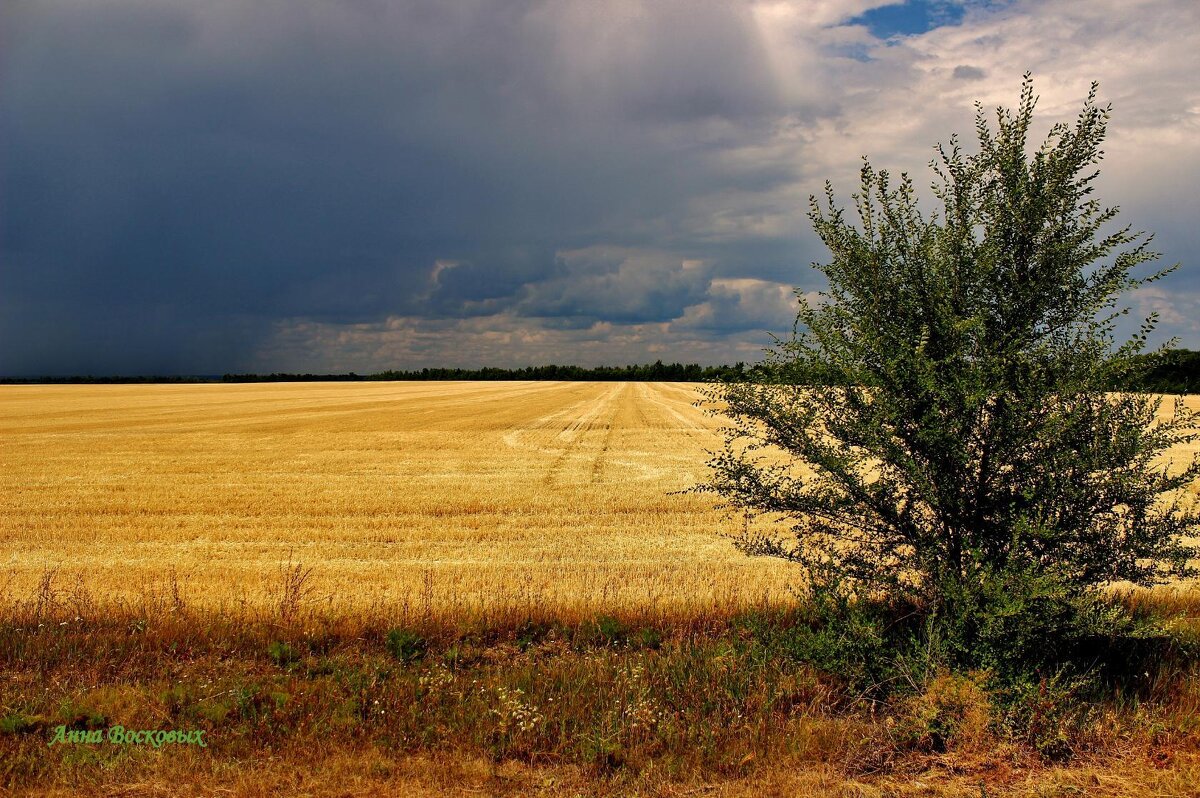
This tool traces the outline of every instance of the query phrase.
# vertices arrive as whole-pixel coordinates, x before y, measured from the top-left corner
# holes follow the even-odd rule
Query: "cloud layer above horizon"
[[[0,374],[220,373],[230,371],[364,372],[426,366],[757,360],[770,335],[791,330],[796,291],[817,292],[823,283],[809,264],[825,256],[805,217],[808,196],[828,178],[847,201],[863,154],[878,166],[923,177],[933,143],[973,131],[973,103],[1014,105],[1024,70],[1034,73],[1040,132],[1075,116],[1093,79],[1114,108],[1098,198],[1122,207],[1122,221],[1156,233],[1155,246],[1180,271],[1129,299],[1137,313],[1159,312],[1162,332],[1200,349],[1200,201],[1200,6],[1191,0],[986,2],[698,2],[687,0],[521,2],[152,0],[43,0],[7,4],[0,17]]]

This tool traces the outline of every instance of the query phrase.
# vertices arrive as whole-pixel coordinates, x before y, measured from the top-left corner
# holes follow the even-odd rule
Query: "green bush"
[[[593,621],[593,629],[596,636],[604,645],[618,645],[627,641],[628,631],[618,618],[607,615],[600,615]]]
[[[523,651],[541,643],[549,637],[554,631],[554,625],[544,621],[536,621],[531,619],[524,622],[516,629],[516,640],[518,648]]]
[[[739,622],[765,649],[810,665],[842,680],[851,695],[881,698],[896,692],[920,693],[937,675],[985,672],[999,702],[1008,705],[1051,676],[1071,684],[1070,696],[1089,700],[1112,688],[1137,691],[1149,687],[1164,662],[1182,662],[1197,654],[1193,642],[1173,633],[1152,618],[1135,618],[1124,603],[1104,594],[1072,588],[1044,572],[1011,569],[982,578],[982,591],[949,592],[937,611],[903,602],[855,597],[837,586],[817,584],[791,619],[748,616]]]
[[[425,656],[428,650],[428,643],[425,638],[413,631],[402,628],[394,628],[387,633],[385,645],[389,653],[402,663],[407,664],[420,660]]]
[[[282,667],[287,667],[299,661],[300,656],[296,650],[286,642],[275,641],[268,644],[268,658],[276,665]]]
[[[1115,684],[1133,688],[1165,658],[1178,656],[1185,644],[1152,618],[1136,618],[1120,600],[1099,591],[1079,588],[1045,570],[1010,568],[982,577],[979,591],[948,593],[940,615],[931,619],[938,644],[933,646],[941,663],[961,669],[988,669],[1000,686],[1028,683],[1056,673],[1068,674],[1076,689]]]
[[[39,731],[45,727],[45,720],[39,717],[27,716],[19,712],[13,712],[0,717],[0,734],[11,735],[20,735],[33,733]]]
[[[658,630],[651,627],[644,627],[639,632],[637,636],[637,642],[639,646],[644,649],[657,650],[662,647],[663,639],[663,634]]]
[[[1013,682],[1001,689],[993,691],[996,702],[1001,709],[1001,724],[1010,737],[1029,745],[1047,759],[1064,760],[1073,755],[1072,740],[1078,739],[1080,730],[1088,720],[1091,705],[1079,699],[1093,686],[1087,679],[1071,677],[1066,670],[1044,677]]]
[[[844,679],[849,687],[856,691],[883,692],[892,679],[896,646],[887,637],[886,613],[883,606],[864,601],[858,601],[836,591],[817,587],[797,623],[780,636],[779,645],[787,656]]]

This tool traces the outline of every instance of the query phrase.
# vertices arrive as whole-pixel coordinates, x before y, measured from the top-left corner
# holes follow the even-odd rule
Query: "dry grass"
[[[30,602],[20,611],[0,617],[0,788],[60,795],[545,795],[550,796],[815,795],[819,796],[1192,795],[1200,769],[1200,684],[1195,660],[1163,661],[1143,690],[1102,700],[1079,726],[1073,714],[1053,721],[1072,734],[1069,762],[1052,761],[1004,730],[1002,712],[980,688],[979,675],[935,675],[914,690],[865,701],[839,679],[786,655],[770,631],[788,629],[786,618],[758,611],[736,618],[659,619],[658,626],[637,626],[637,619],[592,620],[572,627],[546,619],[510,617],[508,625],[465,626],[436,621],[407,629],[424,641],[410,657],[391,642],[389,618],[323,617],[303,608],[289,619],[165,611],[133,616],[51,602],[49,608]],[[63,723],[75,728],[204,729],[210,747],[163,750],[102,744],[46,747],[53,729]],[[1141,610],[1176,617],[1196,616],[1200,591],[1169,597],[1139,596]]]
[[[176,763],[164,762],[161,770],[116,790],[78,785],[29,793],[57,797],[120,795],[124,798],[157,798],[174,795],[217,795],[241,798],[264,798],[281,795],[330,795],[345,798],[463,796],[570,798],[618,796],[732,798],[969,798],[1073,798],[1186,798],[1197,795],[1200,764],[1193,760],[1181,767],[1168,769],[1149,767],[1144,759],[1132,759],[1102,770],[1090,765],[1036,769],[1012,768],[984,779],[977,773],[938,770],[916,778],[848,779],[833,766],[790,767],[721,780],[696,778],[650,785],[613,784],[597,780],[583,768],[568,766],[535,766],[511,761],[498,766],[484,759],[437,757],[396,757],[377,751],[341,755],[326,761],[326,767],[316,772],[296,769],[293,762],[284,757],[247,771],[199,777]]]

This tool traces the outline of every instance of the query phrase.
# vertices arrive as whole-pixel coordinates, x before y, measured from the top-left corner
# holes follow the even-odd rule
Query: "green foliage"
[[[1125,608],[1096,594],[1078,594],[1051,576],[1031,570],[1009,571],[985,577],[976,591],[962,591],[955,601],[947,603],[947,615],[939,620],[953,649],[946,653],[952,662],[991,670],[1003,679],[1016,678],[1023,674],[1051,672],[1072,663],[1099,676],[1113,665],[1119,666],[1129,648],[1127,643],[1146,633],[1133,620]]]
[[[1200,351],[1193,351],[1185,349],[1171,349],[1138,356],[1137,361],[1138,369],[1122,383],[1116,384],[1113,388],[1175,394],[1194,394],[1200,392]]]
[[[787,619],[749,614],[737,622],[768,655],[804,663],[839,681],[847,698],[877,701],[926,692],[930,683],[941,678],[969,678],[988,691],[1000,709],[1018,718],[1031,700],[1101,700],[1116,694],[1147,695],[1164,672],[1183,671],[1200,655],[1200,646],[1184,631],[1172,629],[1161,617],[1135,615],[1118,596],[1071,592],[1047,575],[1009,572],[987,579],[980,590],[947,597],[938,612],[891,597],[871,598],[851,595],[844,586],[818,582]],[[1011,724],[1010,734],[1039,748],[1040,732],[1025,732],[1022,723]]]
[[[650,627],[643,627],[638,633],[636,638],[638,646],[643,649],[653,650],[657,650],[662,646],[663,640],[663,634],[657,629]]]
[[[1140,356],[1154,317],[1131,340],[1116,344],[1119,296],[1172,270],[1135,278],[1134,269],[1155,258],[1142,234],[1112,225],[1117,213],[1091,197],[1110,109],[1096,105],[1094,85],[1074,125],[1056,124],[1032,155],[1027,155],[1035,98],[1027,75],[1017,110],[998,109],[994,129],[981,107],[977,115],[978,153],[966,156],[955,138],[935,150],[933,191],[941,210],[923,213],[910,177],[897,180],[864,162],[853,225],[827,185],[825,203],[812,199],[809,217],[833,258],[820,268],[830,285],[818,303],[801,298],[796,334],[776,346],[759,370],[762,380],[713,385],[708,396],[730,420],[723,450],[713,455],[707,489],[748,520],[735,542],[746,553],[790,560],[849,594],[913,603],[932,621],[925,642],[951,661],[1033,670],[1086,651],[1090,641],[1126,636],[1128,619],[1096,602],[1097,588],[1121,580],[1148,586],[1195,572],[1187,564],[1200,553],[1187,539],[1200,531],[1200,514],[1187,489],[1200,475],[1200,457],[1168,471],[1159,458],[1173,446],[1200,438],[1200,420],[1179,401],[1165,415],[1156,396],[1107,393],[1112,385],[1136,383],[1152,360]],[[850,646],[866,657],[875,639],[847,603],[845,639],[819,629],[803,643],[815,659],[837,661]]]
[[[528,619],[516,629],[516,641],[518,648],[524,651],[545,641],[554,631],[554,625],[548,622]]]
[[[68,699],[60,705],[57,715],[58,720],[69,728],[81,730],[93,730],[105,728],[108,724],[108,718],[101,712],[72,700]]]
[[[28,716],[19,712],[13,712],[0,716],[0,734],[7,735],[19,735],[35,733],[45,728],[46,724],[45,719],[34,716]]]
[[[277,641],[273,641],[268,646],[268,658],[275,664],[281,667],[287,667],[299,661],[300,657],[298,653],[292,646],[285,642]]]
[[[402,663],[407,664],[420,660],[424,657],[428,649],[428,643],[425,638],[412,630],[401,628],[396,628],[389,631],[386,637],[385,645],[390,654]]]
[[[889,623],[895,614],[890,608],[876,603],[856,600],[842,592],[823,585],[816,585],[796,624],[787,629],[779,638],[779,646],[786,656],[811,665],[843,680],[853,692],[865,694],[882,694],[895,682],[896,670],[895,652],[903,646],[897,638],[905,633],[900,627]]]
[[[610,615],[601,615],[596,617],[593,624],[596,637],[605,645],[618,645],[624,643],[629,635],[628,630],[620,620]]]
[[[1009,736],[1027,744],[1049,759],[1056,760],[1066,759],[1073,753],[1072,741],[1078,739],[1079,733],[1086,725],[1090,712],[1089,705],[1079,700],[1093,687],[1086,678],[1068,675],[1064,670],[1049,675],[1018,681],[996,692],[997,703],[1002,707],[1000,723]]]

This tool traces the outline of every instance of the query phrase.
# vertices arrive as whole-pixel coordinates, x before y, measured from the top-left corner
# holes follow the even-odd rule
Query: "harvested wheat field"
[[[719,421],[694,407],[697,385],[651,383],[385,383],[206,385],[7,386],[0,391],[0,428],[4,466],[0,482],[0,582],[11,596],[28,597],[48,571],[59,586],[83,584],[92,597],[136,599],[168,589],[172,580],[184,602],[207,606],[272,600],[288,563],[312,569],[304,601],[351,606],[382,604],[449,610],[527,602],[563,611],[756,603],[785,595],[791,574],[784,563],[746,559],[718,534],[730,526],[708,495],[674,494],[701,479]]]
[[[0,434],[4,465],[0,478],[0,583],[9,598],[29,598],[46,575],[95,599],[137,599],[170,591],[191,606],[255,605],[278,600],[286,570],[312,570],[302,589],[305,603],[334,603],[340,608],[395,606],[442,613],[518,604],[569,612],[744,606],[785,598],[794,572],[783,562],[747,559],[719,534],[739,524],[716,510],[711,495],[677,493],[704,478],[706,451],[719,445],[719,420],[694,407],[698,386],[688,384],[543,382],[359,383],[7,386],[0,390]]]

